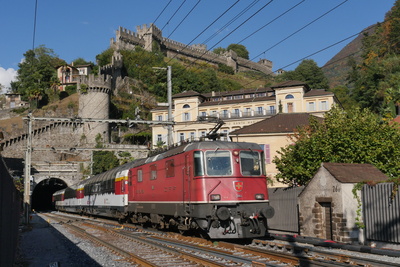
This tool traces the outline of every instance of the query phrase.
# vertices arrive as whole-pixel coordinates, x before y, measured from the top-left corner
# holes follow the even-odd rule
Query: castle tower
[[[154,45],[160,46],[160,42],[162,41],[162,31],[153,24],[150,24],[148,27],[145,23],[145,25],[139,26],[136,27],[138,36],[139,36],[143,39],[145,43],[144,48],[147,51],[153,51]]]
[[[109,112],[111,85],[111,76],[106,76],[105,80],[102,76],[95,76],[92,74],[86,77],[83,77],[79,84],[78,89],[80,93],[79,100],[79,106],[78,117],[86,119],[109,119]],[[96,144],[96,137],[99,133],[103,142],[109,142],[109,130],[108,123],[94,122],[89,122],[84,124],[83,134],[81,138],[81,143]]]

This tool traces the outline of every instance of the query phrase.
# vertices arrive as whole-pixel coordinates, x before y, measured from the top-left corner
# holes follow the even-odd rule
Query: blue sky
[[[251,0],[206,0],[149,0],[145,1],[123,0],[110,1],[100,0],[71,0],[66,2],[54,0],[37,0],[36,29],[34,25],[35,6],[36,0],[1,1],[0,16],[3,25],[0,29],[0,84],[7,87],[15,75],[24,53],[34,46],[44,45],[53,50],[55,54],[69,63],[79,57],[95,63],[95,56],[108,48],[110,42],[119,26],[136,31],[136,26],[155,22],[156,26],[162,30],[163,36],[185,44],[189,43],[204,30],[209,28],[191,43],[195,44],[206,43],[208,49],[227,46],[232,43],[239,43],[247,47],[251,60],[258,61],[261,57],[273,61],[273,71],[281,68],[292,70],[299,64],[299,60],[361,31],[374,23],[383,21],[385,14],[394,4],[395,0]],[[324,64],[353,39],[350,39],[311,57],[320,67]],[[252,6],[236,20],[231,21],[248,6]],[[212,23],[235,3],[236,3],[226,14],[213,24]],[[35,28],[35,38],[32,37]]]

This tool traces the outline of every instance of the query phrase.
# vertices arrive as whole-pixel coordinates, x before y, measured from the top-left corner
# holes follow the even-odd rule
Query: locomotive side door
[[[132,169],[130,169],[128,173],[128,201],[133,201],[135,197],[136,180],[137,180],[135,173],[136,172]]]
[[[191,183],[191,177],[190,172],[191,174],[190,154],[186,154],[185,157],[185,162],[184,166],[182,170],[183,182],[183,200],[184,212],[189,215],[190,211],[191,193],[190,189]]]

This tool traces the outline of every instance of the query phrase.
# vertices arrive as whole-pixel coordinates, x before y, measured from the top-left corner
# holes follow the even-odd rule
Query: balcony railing
[[[226,112],[214,113],[211,115],[221,119],[234,119],[252,117],[256,117],[271,116],[276,114],[276,110],[268,110],[265,109],[261,110],[250,110],[235,112]],[[198,119],[205,116],[199,115]]]

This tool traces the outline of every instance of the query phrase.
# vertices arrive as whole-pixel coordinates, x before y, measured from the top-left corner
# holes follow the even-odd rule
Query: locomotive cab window
[[[143,169],[138,169],[137,172],[137,180],[138,182],[142,182],[143,181],[142,170]]]
[[[241,151],[240,154],[240,159],[241,171],[242,175],[248,175],[257,176],[261,175],[262,170],[260,153],[259,152],[247,151]]]
[[[150,168],[150,180],[156,180],[157,178],[157,165],[153,164],[155,165],[151,165]]]
[[[194,159],[194,176],[203,176],[204,174],[204,164],[203,155],[201,151],[195,151],[193,155]]]
[[[232,166],[231,155],[230,151],[206,151],[205,155],[206,159],[206,167],[207,175],[212,176],[220,176],[218,175],[225,176],[232,175]]]
[[[165,162],[166,176],[168,178],[173,177],[175,176],[175,172],[174,170],[175,168],[174,159],[170,159],[172,160],[168,160]]]

